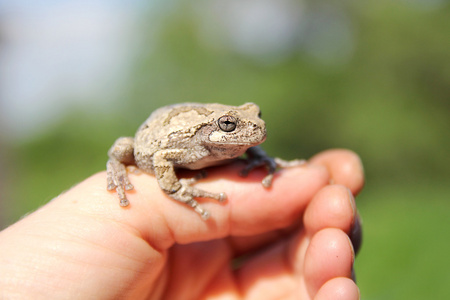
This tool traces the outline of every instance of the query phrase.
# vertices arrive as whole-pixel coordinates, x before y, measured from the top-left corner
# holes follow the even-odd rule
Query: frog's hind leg
[[[120,201],[120,206],[128,206],[129,202],[126,197],[125,190],[130,190],[134,188],[130,182],[127,175],[126,168],[125,164],[134,164],[133,147],[134,139],[130,137],[124,137],[116,140],[116,141],[109,151],[108,154],[110,158],[107,163],[107,190],[116,190]]]
[[[204,178],[206,176],[206,172],[201,172],[200,174],[193,178],[179,180],[182,186],[178,192],[169,196],[175,199],[183,202],[190,206],[205,220],[206,220],[210,217],[210,213],[201,206],[194,198],[210,198],[215,199],[221,202],[225,201],[227,197],[225,193],[213,193],[192,187],[191,185],[198,181],[200,178]]]
[[[113,190],[115,189],[118,195],[120,202],[120,206],[129,206],[129,201],[126,196],[125,190],[129,190],[133,189],[133,185],[129,181],[125,165],[114,159],[110,159],[107,163],[107,190]]]
[[[197,201],[193,199],[190,200],[186,202],[186,204],[193,208],[195,212],[196,212],[205,220],[209,219],[210,215],[209,211],[205,210],[201,205],[199,205]]]
[[[191,193],[193,197],[209,198],[218,200],[220,202],[224,202],[227,198],[226,194],[222,192],[220,193],[214,193],[191,187],[190,193]],[[207,172],[203,170],[202,171],[198,173],[195,177],[187,179],[180,179],[179,181],[182,185],[187,186],[191,186],[199,180],[207,177]]]
[[[210,213],[201,206],[194,198],[210,198],[215,199],[221,202],[225,201],[227,197],[225,193],[212,193],[207,191],[201,190],[191,186],[194,183],[199,179],[196,177],[188,179],[180,179],[179,181],[182,186],[179,191],[174,194],[168,195],[176,200],[183,202],[190,206],[205,220],[206,220],[210,217]]]
[[[154,172],[159,184],[160,188],[171,198],[184,203],[190,206],[204,219],[208,219],[210,215],[208,211],[201,207],[194,198],[210,198],[215,199],[221,202],[226,200],[226,196],[225,193],[213,193],[198,189],[192,186],[195,182],[204,177],[204,173],[201,173],[196,177],[188,179],[178,179],[175,172],[174,166],[171,160],[174,157],[179,157],[185,154],[185,150],[177,149],[172,149],[170,150],[163,150],[154,154],[153,159],[153,166]]]

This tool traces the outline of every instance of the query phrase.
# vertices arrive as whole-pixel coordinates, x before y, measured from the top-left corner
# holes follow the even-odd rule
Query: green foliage
[[[360,213],[363,217],[364,238],[361,253],[356,260],[355,268],[357,276],[357,281],[362,292],[362,299],[449,299],[450,291],[447,287],[447,283],[450,279],[450,261],[448,257],[449,245],[448,238],[448,220],[450,220],[450,203],[448,199],[449,191],[448,184],[438,183],[431,186],[415,185],[399,185],[369,186],[361,197],[364,201],[358,204]]]

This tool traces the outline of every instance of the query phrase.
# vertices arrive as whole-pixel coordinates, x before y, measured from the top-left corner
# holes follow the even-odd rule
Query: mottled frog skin
[[[122,207],[129,204],[125,191],[133,189],[126,172],[126,166],[133,165],[144,171],[155,175],[161,189],[171,198],[189,205],[206,220],[210,216],[209,212],[202,208],[194,198],[203,197],[216,199],[221,202],[226,200],[226,193],[213,193],[198,189],[192,186],[201,176],[189,179],[178,179],[176,169],[181,168],[199,170],[207,167],[226,163],[247,153],[248,166],[241,172],[244,176],[253,168],[263,165],[267,166],[268,174],[263,181],[264,186],[269,187],[277,165],[274,159],[268,157],[258,145],[266,140],[266,129],[264,121],[260,117],[260,109],[256,104],[248,103],[238,106],[231,106],[218,104],[183,103],[162,107],[153,112],[137,131],[135,137],[122,137],[117,140],[108,152],[109,158],[107,165],[107,190],[116,190]]]

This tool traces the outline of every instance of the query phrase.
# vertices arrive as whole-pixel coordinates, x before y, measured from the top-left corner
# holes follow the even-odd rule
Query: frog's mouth
[[[219,131],[213,131],[209,136],[209,141],[212,143],[223,145],[224,149],[228,144],[230,147],[235,146],[255,146],[260,144],[265,141],[266,137],[266,131],[258,130],[255,132],[243,134],[239,134],[239,132],[232,133],[228,133]]]

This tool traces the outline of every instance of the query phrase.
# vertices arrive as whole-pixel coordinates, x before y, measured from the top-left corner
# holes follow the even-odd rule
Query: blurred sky
[[[104,109],[108,98],[117,98],[121,88],[120,82],[125,77],[130,65],[131,53],[136,50],[136,39],[138,14],[143,4],[140,0],[125,1],[103,0],[70,0],[66,1],[50,0],[29,1],[25,0],[0,0],[0,106],[3,131],[9,137],[28,135],[56,120],[66,110],[73,106],[73,102],[90,102],[89,109]]]

